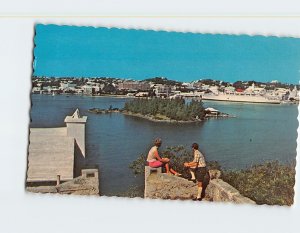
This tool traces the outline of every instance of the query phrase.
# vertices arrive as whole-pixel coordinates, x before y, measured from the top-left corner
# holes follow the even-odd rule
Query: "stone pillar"
[[[148,177],[151,173],[155,173],[158,174],[162,173],[162,168],[160,167],[156,168],[148,167],[150,166],[145,166],[145,181],[146,181]]]
[[[145,179],[144,183],[145,181],[144,197],[144,198],[148,198],[148,177],[149,177],[151,173],[160,174],[162,173],[162,169],[161,167],[157,168],[153,168],[148,166],[145,166]]]
[[[87,120],[87,116],[80,116],[79,109],[76,109],[76,110],[72,116],[67,116],[64,121],[66,123],[67,127],[67,136],[72,137],[74,138],[78,146],[81,151],[83,156],[85,157],[85,125]]]

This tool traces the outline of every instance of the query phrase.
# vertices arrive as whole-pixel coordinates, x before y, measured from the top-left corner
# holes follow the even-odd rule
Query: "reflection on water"
[[[200,123],[186,124],[159,123],[124,115],[117,113],[97,115],[87,112],[91,108],[107,108],[111,105],[115,107],[122,108],[128,99],[106,97],[62,96],[32,95],[31,127],[51,127],[64,126],[64,117],[74,112],[76,108],[80,109],[81,115],[88,115],[86,134],[87,164],[99,164],[100,174],[101,194],[112,195],[126,191],[129,186],[142,183],[142,177],[134,177],[128,166],[140,153],[146,153],[155,137],[162,137],[164,146],[183,145],[190,148],[191,143],[198,142],[201,150],[205,153],[207,160],[217,160],[225,168],[241,168],[268,160],[278,160],[282,162],[289,162],[295,159],[296,153],[296,143],[298,122],[297,117],[297,105],[277,105],[216,102],[204,101],[205,107],[212,107],[224,112],[237,116],[236,118],[220,119],[210,119]]]

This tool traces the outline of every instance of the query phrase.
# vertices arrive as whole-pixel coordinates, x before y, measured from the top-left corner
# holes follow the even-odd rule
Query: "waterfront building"
[[[148,97],[149,95],[149,93],[147,92],[139,92],[134,95],[137,97]]]
[[[284,88],[277,88],[273,91],[274,95],[275,96],[281,100],[286,100],[288,99],[289,91],[288,89]]]
[[[245,95],[259,95],[263,96],[266,95],[267,92],[265,88],[261,87],[254,86],[256,85],[253,82],[252,85],[245,89],[244,92]]]
[[[209,89],[212,93],[217,94],[219,93],[219,87],[217,86],[209,86],[208,91]]]
[[[204,90],[209,90],[210,86],[210,85],[205,84],[201,84],[201,89]]]
[[[61,81],[60,86],[62,90],[69,88],[75,88],[76,86],[76,84],[68,82],[62,82]]]
[[[142,91],[150,90],[150,84],[146,82],[132,81],[126,81],[122,82],[118,84],[117,85],[117,89],[120,90],[144,90]]]
[[[154,87],[154,91],[157,97],[158,96],[163,96],[168,97],[171,93],[172,91],[171,86],[163,84],[155,84]]]
[[[299,100],[299,94],[296,86],[293,87],[295,88],[291,91],[290,91],[289,95],[289,99],[294,98],[292,99]]]
[[[183,85],[182,86],[188,89],[195,89],[194,84],[194,83],[185,82],[181,84]]]
[[[40,94],[41,92],[41,87],[39,86],[35,87],[33,87],[31,92],[34,94]]]
[[[227,94],[234,94],[235,90],[235,87],[231,86],[226,86],[228,87],[224,87],[224,92]]]
[[[84,85],[83,87],[82,85],[83,94],[90,95],[94,94],[95,92],[95,88],[94,90],[93,86],[88,85]]]

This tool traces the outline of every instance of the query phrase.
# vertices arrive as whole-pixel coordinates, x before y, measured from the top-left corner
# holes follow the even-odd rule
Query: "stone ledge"
[[[197,196],[197,184],[180,177],[175,176],[161,173],[161,169],[157,170],[145,166],[145,188],[144,197],[154,199],[172,199],[191,200]],[[211,201],[220,201],[238,203],[256,204],[254,201],[248,198],[241,195],[238,190],[229,184],[220,179],[219,178],[221,174],[219,170],[209,170],[211,180],[210,181],[206,188],[204,200]]]
[[[241,203],[256,204],[254,201],[246,197],[242,196],[239,192],[239,191],[229,184],[220,179],[213,179],[215,180],[211,180],[206,190],[206,198],[211,201],[221,201],[228,202]]]
[[[63,194],[84,195],[99,195],[99,189],[98,170],[96,169],[84,169],[86,170],[82,170],[82,171],[84,175],[71,180],[60,184],[61,185],[51,186],[46,186],[26,187],[26,191],[37,193],[54,193]],[[87,172],[93,172],[91,173],[95,175],[92,177],[86,176]]]

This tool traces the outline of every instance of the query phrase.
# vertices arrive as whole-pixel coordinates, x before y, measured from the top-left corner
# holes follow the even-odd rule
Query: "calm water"
[[[297,118],[298,111],[296,105],[283,105],[249,104],[218,102],[204,102],[205,107],[213,107],[221,111],[238,116],[236,118],[220,119],[212,119],[196,124],[181,124],[157,123],[116,113],[98,115],[87,112],[91,108],[107,108],[111,105],[121,108],[128,99],[104,97],[62,96],[32,95],[31,127],[55,127],[64,126],[64,119],[66,115],[71,115],[78,107],[82,115],[88,116],[86,131],[87,164],[98,164],[100,169],[101,195],[115,195],[126,191],[129,187],[143,182],[142,177],[135,177],[127,166],[142,153],[146,153],[155,137],[162,137],[164,146],[184,145],[190,148],[191,142],[198,142],[202,151],[205,153],[207,160],[217,160],[225,168],[242,168],[268,160],[278,160],[282,162],[289,162],[294,160],[296,156],[296,145],[298,123]]]

